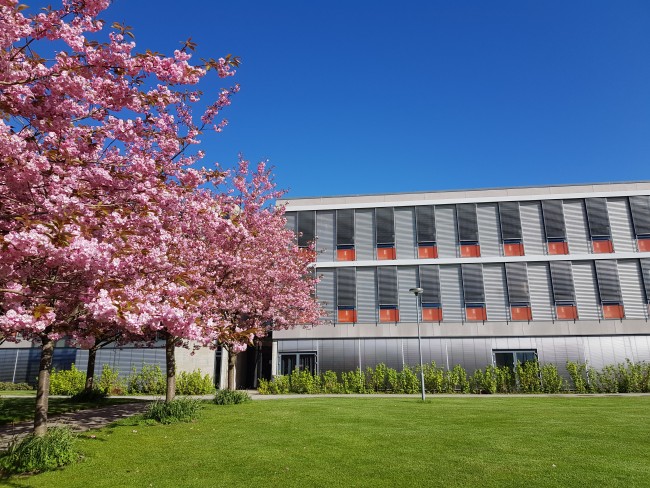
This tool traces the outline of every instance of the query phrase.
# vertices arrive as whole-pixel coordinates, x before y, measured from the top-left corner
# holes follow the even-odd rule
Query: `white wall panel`
[[[541,206],[540,202],[530,201],[532,202],[520,202],[520,212],[521,218],[524,249],[526,255],[539,255],[544,254],[545,246],[545,242],[542,224],[542,219]]]
[[[355,213],[355,247],[357,260],[372,260],[376,257],[375,252],[374,209],[357,209]]]
[[[318,273],[320,280],[317,284],[317,298],[323,310],[326,314],[322,319],[325,321],[335,321],[336,317],[335,309],[336,305],[335,294],[335,269],[319,269]]]
[[[635,249],[634,236],[630,212],[628,206],[627,198],[607,198],[607,204],[614,247],[615,252],[633,252]]]
[[[487,321],[505,321],[509,318],[508,310],[509,309],[506,289],[505,270],[503,264],[485,264],[483,267],[483,274],[486,304],[487,310]]]
[[[632,260],[618,260],[618,266],[619,278],[624,305],[625,313],[625,318],[646,318],[647,313],[647,309],[641,276],[641,272],[638,260],[634,259]]]
[[[455,206],[435,206],[436,227],[438,254],[440,258],[453,258],[457,257],[457,241],[455,217]]]
[[[461,322],[464,316],[463,311],[463,306],[461,286],[460,265],[441,265],[439,272],[440,278],[441,296],[443,315],[443,321],[448,322]]]
[[[532,314],[533,320],[539,321],[552,320],[554,316],[554,305],[552,297],[552,293],[549,269],[547,263],[528,263],[527,267]]]
[[[335,260],[336,249],[335,230],[335,211],[331,210],[325,210],[316,212],[316,250],[318,251],[317,260],[319,262],[331,262]]]
[[[356,281],[357,279],[357,321],[360,323],[377,323],[377,309],[378,311],[377,298],[376,271],[374,267],[359,267],[357,270]]]
[[[565,200],[563,203],[569,252],[572,254],[585,254],[590,252],[590,245],[587,224],[587,220],[585,206],[583,200]]]
[[[401,266],[397,268],[398,290],[399,310],[400,322],[417,322],[417,317],[416,298],[414,294],[408,291],[409,289],[417,287],[417,268],[414,266]]]
[[[596,319],[600,318],[600,310],[596,277],[593,262],[589,261],[579,262],[572,262],[572,267],[575,291],[578,310],[578,318],[581,320]]]
[[[481,256],[501,256],[501,241],[499,220],[497,204],[477,204],[477,214],[479,233],[479,240],[481,252]]]
[[[395,229],[395,237],[396,255],[397,259],[412,259],[416,257],[416,235],[414,211],[414,207],[399,207],[394,209]]]

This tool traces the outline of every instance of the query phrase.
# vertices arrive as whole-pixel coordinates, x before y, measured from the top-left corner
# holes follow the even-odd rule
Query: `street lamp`
[[[420,330],[420,320],[421,300],[421,296],[424,291],[422,288],[418,287],[409,289],[409,291],[415,295],[416,299],[416,312],[417,328],[418,340],[419,356],[420,368],[421,386],[421,390],[422,400],[425,401],[425,389],[424,376],[422,356],[421,339]]]

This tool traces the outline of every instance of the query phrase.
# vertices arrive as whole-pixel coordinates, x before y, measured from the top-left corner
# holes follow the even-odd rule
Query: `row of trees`
[[[316,321],[320,313],[313,297],[315,279],[308,271],[314,250],[299,250],[284,225],[283,209],[270,205],[279,194],[264,163],[252,168],[242,159],[233,171],[194,169],[203,154],[196,147],[206,129],[220,131],[227,122],[217,119],[239,87],[221,89],[213,103],[205,103],[196,85],[212,72],[222,79],[232,76],[240,60],[231,56],[191,64],[192,41],[168,56],[150,51],[136,53],[129,29],[114,23],[106,39],[99,15],[110,5],[110,0],[64,0],[62,7],[30,15],[14,0],[0,0],[0,273],[0,337],[38,341],[41,352],[34,428],[37,435],[46,433],[49,379],[55,342],[65,337],[91,350],[91,359],[98,348],[113,341],[151,342],[163,337],[167,353],[167,401],[175,397],[175,347],[192,342],[210,346],[221,344],[232,356],[272,330]],[[92,389],[92,373],[86,385]]]

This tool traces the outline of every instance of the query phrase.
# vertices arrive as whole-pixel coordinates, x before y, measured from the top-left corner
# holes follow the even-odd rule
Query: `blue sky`
[[[227,167],[236,161],[239,151],[252,161],[268,158],[275,167],[276,181],[293,196],[327,195],[650,179],[647,169],[650,158],[650,3],[646,1],[427,1],[269,1],[189,2],[116,0],[103,17],[133,26],[138,48],[169,53],[190,35],[198,44],[198,55],[215,58],[230,52],[244,59],[235,79],[242,87],[225,113],[231,124],[220,134],[205,137],[206,164],[216,160]]]

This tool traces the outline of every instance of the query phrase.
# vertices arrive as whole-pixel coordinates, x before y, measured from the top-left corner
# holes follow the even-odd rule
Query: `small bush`
[[[166,378],[158,365],[151,366],[149,365],[143,365],[139,372],[136,371],[135,366],[132,370],[132,372],[127,379],[127,388],[129,394],[163,395],[166,390]]]
[[[181,395],[204,395],[214,393],[215,389],[212,378],[209,374],[202,375],[200,369],[190,373],[183,371],[177,375],[176,381],[177,381],[176,385],[177,393]]]
[[[314,393],[315,387],[314,380],[314,376],[307,370],[300,370],[299,368],[295,368],[293,372],[289,376],[290,393]]]
[[[107,393],[101,390],[93,388],[93,389],[89,391],[85,390],[85,389],[71,397],[71,400],[79,402],[99,402],[105,400],[107,396]]]
[[[35,389],[27,383],[0,382],[0,391],[26,391]]]
[[[127,389],[125,381],[119,376],[119,372],[111,368],[108,364],[104,364],[99,379],[96,384],[97,388],[108,395],[121,395],[125,393]]]
[[[560,375],[555,365],[551,363],[548,363],[543,365],[540,369],[542,384],[542,391],[545,393],[559,393],[563,390],[565,382],[563,378]]]
[[[527,361],[523,363],[517,362],[515,367],[520,391],[524,393],[538,393],[541,391],[540,374],[540,370],[538,362],[536,360],[532,361]]]
[[[202,406],[201,401],[196,399],[188,398],[176,398],[170,402],[160,401],[153,401],[142,417],[146,420],[153,420],[160,423],[167,424],[178,422],[189,422],[198,418],[198,414]]]
[[[424,370],[425,388],[427,392],[432,393],[439,393],[443,391],[444,379],[444,372],[442,368],[438,368],[435,362],[433,362],[429,365],[425,365]]]
[[[346,373],[342,373],[341,378],[343,385],[343,393],[365,393],[365,374],[358,368],[354,371],[350,371]]]
[[[323,393],[340,393],[341,389],[336,372],[332,371],[327,371],[321,375],[321,389]]]
[[[576,393],[588,393],[588,384],[586,380],[586,365],[577,363],[572,361],[567,361],[566,367],[569,374],[573,383],[574,389]]]
[[[218,405],[231,405],[245,403],[251,401],[251,397],[247,392],[238,390],[217,390],[214,400],[214,403]]]
[[[49,393],[53,395],[74,395],[82,391],[85,386],[86,374],[76,368],[76,367],[73,363],[70,370],[53,370],[50,375],[50,384]]]
[[[77,459],[78,454],[75,448],[76,437],[70,429],[62,427],[51,427],[43,437],[37,437],[32,434],[17,442],[11,444],[6,454],[0,460],[0,470],[6,474],[31,473],[52,470],[71,463]]]

